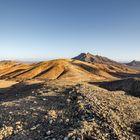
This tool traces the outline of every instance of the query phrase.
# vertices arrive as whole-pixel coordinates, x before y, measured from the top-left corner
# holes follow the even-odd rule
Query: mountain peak
[[[73,58],[74,59],[87,62],[90,63],[96,63],[107,64],[114,63],[118,64],[118,63],[106,57],[101,56],[97,55],[94,55],[88,52],[89,53],[82,53],[79,55]]]
[[[132,60],[134,61],[132,61],[129,63],[126,64],[129,66],[133,66],[140,67],[140,61]]]

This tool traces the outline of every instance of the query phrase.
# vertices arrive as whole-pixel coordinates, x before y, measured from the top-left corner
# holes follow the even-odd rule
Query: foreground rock
[[[136,140],[140,138],[139,128],[140,118],[140,100],[139,98],[126,95],[123,91],[112,92],[86,83],[71,85],[65,83],[47,82],[43,84],[38,84],[26,86],[22,85],[21,90],[12,89],[9,93],[4,94],[1,94],[0,103],[0,139],[13,140],[24,140],[28,139],[33,140],[70,140],[68,139],[77,140]],[[8,94],[11,96],[8,99]]]

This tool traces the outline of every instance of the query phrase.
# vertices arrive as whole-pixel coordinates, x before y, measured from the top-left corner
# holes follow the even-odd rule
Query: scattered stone
[[[13,114],[14,113],[10,111],[9,114]]]
[[[37,102],[35,101],[32,103],[37,104]]]
[[[67,103],[70,104],[71,100],[72,99],[67,99]]]
[[[50,118],[56,119],[57,118],[57,114],[55,110],[51,110],[47,112],[49,113],[48,114]]]
[[[41,100],[45,101],[48,99],[44,98]]]
[[[64,140],[68,140],[68,137],[64,137]]]
[[[51,131],[50,130],[45,133],[49,136],[50,134],[51,136]]]
[[[49,121],[50,126],[53,122],[53,120],[49,120]]]
[[[48,116],[46,115],[43,117],[47,120],[48,120]]]
[[[66,123],[67,123],[71,120],[68,119],[66,119]]]
[[[36,93],[34,92],[36,91],[32,91],[32,94]]]
[[[16,123],[16,132],[22,131],[23,130],[23,126],[21,122],[19,121],[17,122]]]
[[[32,131],[37,129],[40,125],[39,123],[38,125],[34,126],[30,129]]]
[[[5,126],[1,129],[0,130],[0,140],[2,140],[8,136],[12,135],[14,131],[13,127],[9,126]]]

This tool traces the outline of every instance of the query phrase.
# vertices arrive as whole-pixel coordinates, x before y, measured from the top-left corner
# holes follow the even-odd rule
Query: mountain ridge
[[[90,63],[94,63],[109,64],[113,64],[120,65],[124,66],[124,64],[117,62],[106,57],[98,55],[94,55],[88,52],[89,53],[82,53],[79,55],[73,58],[74,59],[87,62]]]
[[[129,66],[140,67],[140,61],[132,60],[134,61],[132,61],[128,63],[125,64]]]
[[[105,57],[99,56],[95,56],[88,53],[88,57],[96,57],[95,62],[93,63],[85,62],[87,61],[76,60],[76,57],[72,59],[56,59],[48,61],[44,61],[36,63],[31,64],[19,63],[13,62],[11,61],[3,65],[0,70],[0,78],[3,79],[19,79],[23,80],[28,79],[41,79],[46,80],[44,79],[52,80],[59,79],[59,80],[63,79],[68,80],[77,80],[81,81],[88,80],[114,80],[122,77],[122,75],[126,74],[133,74],[137,73],[137,70],[131,69],[124,65],[118,63]],[[81,55],[85,55],[84,53]]]

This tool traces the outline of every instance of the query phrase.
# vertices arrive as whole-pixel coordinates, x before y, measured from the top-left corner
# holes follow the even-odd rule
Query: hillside
[[[14,66],[18,64],[17,62],[8,60],[3,60],[5,61],[0,61],[0,70],[13,66]]]
[[[127,78],[130,77],[140,77],[139,71],[138,71],[122,65],[116,62],[102,62],[91,63],[74,59],[57,59],[55,60],[45,61],[37,63],[28,64],[10,61],[6,62],[4,61],[0,62],[0,78],[4,80],[0,80],[0,109],[1,113],[0,118],[0,140],[46,140],[112,140],[136,140],[140,138],[140,124],[139,120],[140,112],[139,107],[140,109],[140,80],[137,78]]]
[[[26,83],[20,83],[15,85],[7,92],[1,93],[0,100],[0,109],[1,113],[0,124],[0,140],[66,140],[129,140],[139,140],[140,136],[140,99],[135,97],[126,95],[123,91],[110,91],[85,83],[78,83],[72,84],[69,82],[64,81],[57,84],[55,81],[38,84],[29,85]]]
[[[120,80],[105,82],[97,83],[97,85],[102,86],[100,87],[105,88],[112,91],[121,90],[126,92],[130,95],[138,97],[140,97],[140,79],[138,78],[130,78],[126,79]]]
[[[43,62],[31,64],[15,63],[16,62],[12,63],[12,62],[7,65],[8,64],[3,65],[0,70],[0,78],[3,79],[17,79],[21,80],[32,79],[41,79],[45,80],[48,79],[71,80],[85,81],[90,80],[112,80],[120,78],[127,75],[135,74],[138,72],[135,70],[131,69],[127,67],[123,67],[122,65],[117,65],[105,63],[89,63],[73,59],[57,59],[55,60],[45,61]],[[0,64],[1,66],[1,62]]]

